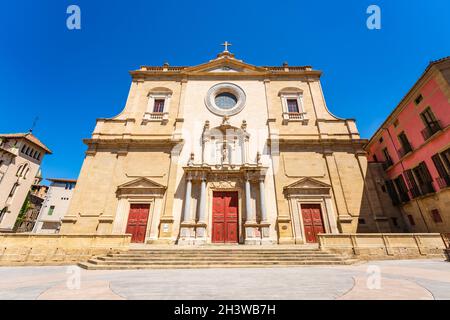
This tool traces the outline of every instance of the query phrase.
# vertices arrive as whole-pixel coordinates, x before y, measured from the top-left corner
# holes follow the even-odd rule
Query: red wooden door
[[[150,204],[131,204],[129,214],[126,231],[126,233],[132,235],[131,242],[136,243],[143,243],[145,240]]]
[[[324,226],[322,218],[321,208],[319,204],[302,204],[301,207],[302,214],[304,227],[306,238],[306,242],[311,243],[317,243],[317,234],[325,232]]]
[[[238,243],[238,196],[237,192],[214,192],[213,195],[212,218],[212,242],[217,243]]]

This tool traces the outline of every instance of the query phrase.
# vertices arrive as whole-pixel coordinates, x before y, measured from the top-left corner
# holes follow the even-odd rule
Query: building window
[[[441,126],[439,122],[440,121],[437,121],[430,107],[429,107],[425,109],[425,111],[420,114],[422,120],[425,126],[421,133],[425,141],[427,140],[437,132],[441,130]]]
[[[394,179],[395,186],[397,187],[398,193],[402,202],[408,202],[410,199],[408,194],[408,190],[405,183],[403,176],[404,175],[401,175]]]
[[[381,144],[384,140],[383,137],[380,137],[379,141]]]
[[[412,198],[416,198],[422,195],[414,177],[413,173],[411,169],[409,169],[405,171],[405,173],[410,190],[409,188]]]
[[[388,193],[391,199],[393,205],[395,206],[399,204],[400,204],[400,200],[396,191],[393,183],[392,180],[386,180],[385,183],[387,190]]]
[[[55,208],[56,207],[52,205],[52,207],[51,205],[48,211],[48,216],[51,216],[53,213]]]
[[[358,223],[363,225],[367,223],[366,222],[364,218],[359,218],[358,221]]]
[[[427,194],[435,192],[432,182],[432,179],[425,162],[421,162],[417,167],[413,169],[413,172],[417,181],[422,194]]]
[[[442,223],[443,221],[438,209],[433,209],[432,211],[431,209],[431,214],[432,218],[435,223]]]
[[[21,152],[24,153],[25,153],[25,150],[27,146],[24,144],[21,149]]]
[[[160,113],[164,112],[164,106],[165,100],[163,99],[155,99],[154,101],[154,105],[153,112],[156,113]]]
[[[398,139],[401,145],[401,147],[399,150],[399,156],[400,158],[412,151],[412,148],[406,135],[404,132],[403,132],[398,135]]]
[[[395,128],[396,127],[399,125],[399,121],[400,120],[396,119],[393,124]]]
[[[384,162],[383,166],[385,170],[389,167],[393,165],[393,162],[387,149],[388,148],[384,148],[382,151],[385,158],[385,162]]]
[[[305,118],[305,114],[303,110],[302,103],[302,93],[298,92],[299,93],[290,93],[286,92],[280,94],[282,102],[283,114],[282,113],[283,119],[283,123],[287,123],[290,121],[300,121],[306,124],[308,120]]]
[[[0,211],[0,222],[1,222],[4,216],[7,211],[7,209],[9,208],[5,207]]]
[[[19,184],[16,182],[13,186],[9,194],[9,197],[13,197]]]
[[[287,99],[288,112],[291,113],[299,113],[298,99]]]
[[[392,224],[396,227],[400,226],[398,225],[398,221],[396,217],[393,217],[391,218]]]
[[[439,154],[434,154],[436,155],[432,156],[432,160],[437,170],[439,175],[440,176],[436,178],[436,180],[440,188],[444,188],[450,186],[450,176]]]
[[[421,95],[420,93],[418,97],[417,95],[417,97],[414,101],[416,105],[420,104],[420,103],[423,99],[422,93]]]
[[[413,216],[409,214],[408,216],[407,214],[408,220],[411,226],[415,226],[415,222]]]

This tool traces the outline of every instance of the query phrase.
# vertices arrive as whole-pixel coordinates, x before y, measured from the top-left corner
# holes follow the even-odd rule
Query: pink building
[[[384,190],[389,194],[394,205],[398,205],[410,232],[435,232],[450,233],[450,91],[449,87],[450,77],[450,56],[430,63],[419,79],[372,137],[366,147],[370,162],[381,163],[385,172]]]

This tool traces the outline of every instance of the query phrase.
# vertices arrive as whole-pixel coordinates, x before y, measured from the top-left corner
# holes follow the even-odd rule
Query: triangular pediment
[[[136,179],[118,186],[118,190],[125,189],[165,189],[166,187],[147,178],[143,177],[142,178],[138,178]]]
[[[184,72],[191,73],[228,73],[257,72],[266,72],[267,70],[263,68],[252,65],[236,59],[226,56],[217,58],[206,63],[191,67],[185,69]]]
[[[332,187],[328,184],[324,183],[315,179],[306,177],[307,178],[303,178],[296,182],[292,184],[285,187],[284,189],[328,189]]]

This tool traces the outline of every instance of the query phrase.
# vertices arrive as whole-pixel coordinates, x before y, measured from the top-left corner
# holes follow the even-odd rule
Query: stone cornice
[[[273,143],[272,140],[275,140],[277,144],[284,145],[321,145],[326,146],[333,145],[331,146],[338,145],[352,145],[363,146],[369,141],[366,139],[319,139],[321,138],[315,139],[309,139],[297,138],[294,137],[290,138],[267,139],[269,145]]]
[[[133,145],[134,146],[174,146],[180,143],[183,143],[184,139],[180,139],[162,138],[157,139],[156,138],[152,139],[140,138],[136,139],[130,138],[121,138],[101,139],[95,138],[97,139],[83,139],[84,143],[89,146],[111,146],[124,147]]]

